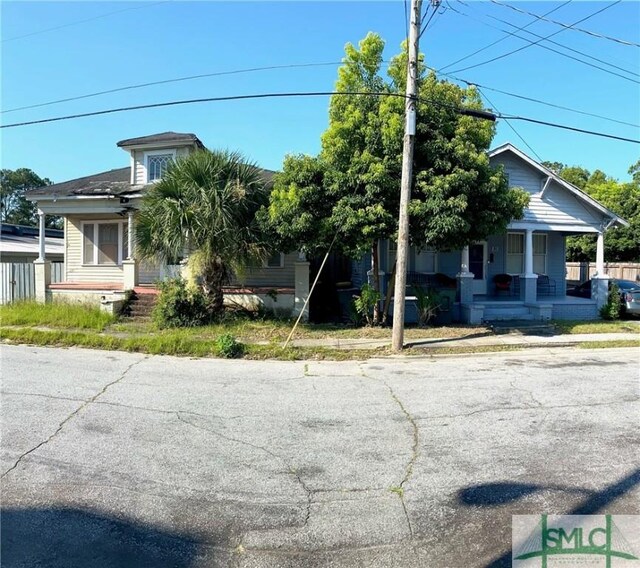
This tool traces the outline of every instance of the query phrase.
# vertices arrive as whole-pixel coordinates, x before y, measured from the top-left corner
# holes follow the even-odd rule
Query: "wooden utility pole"
[[[396,351],[401,351],[403,347],[405,308],[406,280],[409,244],[409,224],[408,209],[411,192],[412,176],[412,167],[416,126],[416,99],[417,95],[419,40],[421,21],[422,0],[411,0],[408,56],[405,117],[405,132],[403,146],[403,151],[399,224],[397,243],[397,258],[393,316],[392,349]]]

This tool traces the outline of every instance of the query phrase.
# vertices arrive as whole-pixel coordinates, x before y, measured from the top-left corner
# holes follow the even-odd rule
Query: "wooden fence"
[[[611,278],[636,281],[640,281],[640,263],[605,263],[605,271]],[[567,278],[568,281],[582,282],[593,277],[596,271],[596,264],[584,262],[566,262]]]
[[[0,263],[0,304],[5,304],[20,300],[35,298],[35,267],[33,263]],[[60,262],[51,262],[51,282],[59,282],[63,281],[64,275],[64,263]]]

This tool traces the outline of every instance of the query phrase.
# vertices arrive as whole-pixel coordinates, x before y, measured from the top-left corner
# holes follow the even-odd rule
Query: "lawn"
[[[245,315],[229,315],[222,323],[193,328],[161,329],[152,322],[118,319],[91,306],[56,303],[44,305],[31,302],[24,302],[0,307],[1,338],[5,341],[42,345],[73,346],[160,354],[202,357],[211,356],[224,356],[216,342],[221,335],[229,334],[244,344],[243,357],[257,359],[358,359],[389,354],[388,347],[373,349],[340,349],[330,346],[282,347],[293,326],[292,320],[258,319]],[[336,324],[300,324],[293,339],[324,340],[342,340],[346,339],[391,340],[391,328],[370,327],[358,328]],[[409,341],[423,339],[460,339],[491,335],[491,329],[485,326],[452,325],[426,328],[406,327],[405,338]],[[619,321],[573,322],[559,321],[553,323],[560,334],[631,333],[640,333],[640,321]],[[484,346],[431,347],[428,353],[437,354],[490,351],[512,349],[516,346]],[[621,346],[635,346],[639,342],[626,340]],[[424,350],[410,349],[406,354],[419,353],[424,354]]]

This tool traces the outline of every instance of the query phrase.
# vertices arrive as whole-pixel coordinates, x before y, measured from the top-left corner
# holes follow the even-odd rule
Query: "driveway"
[[[638,356],[632,349],[552,349],[446,358],[388,359],[359,362],[277,362],[198,360],[85,350],[2,346],[2,566],[109,567],[217,567],[416,566],[461,568],[511,565],[511,515],[565,512],[638,514],[640,475],[638,467]]]

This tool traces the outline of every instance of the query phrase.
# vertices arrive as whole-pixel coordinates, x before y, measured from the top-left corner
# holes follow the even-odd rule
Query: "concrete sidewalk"
[[[628,340],[640,340],[640,333],[613,333],[545,335],[535,334],[521,334],[511,333],[461,338],[436,338],[410,339],[405,341],[405,346],[424,349],[469,347],[467,348],[490,346],[538,346],[542,347],[579,344],[585,342],[594,342]],[[323,339],[299,339],[291,342],[295,347],[323,347],[341,349],[375,349],[390,346],[390,339],[338,339],[327,338]]]

